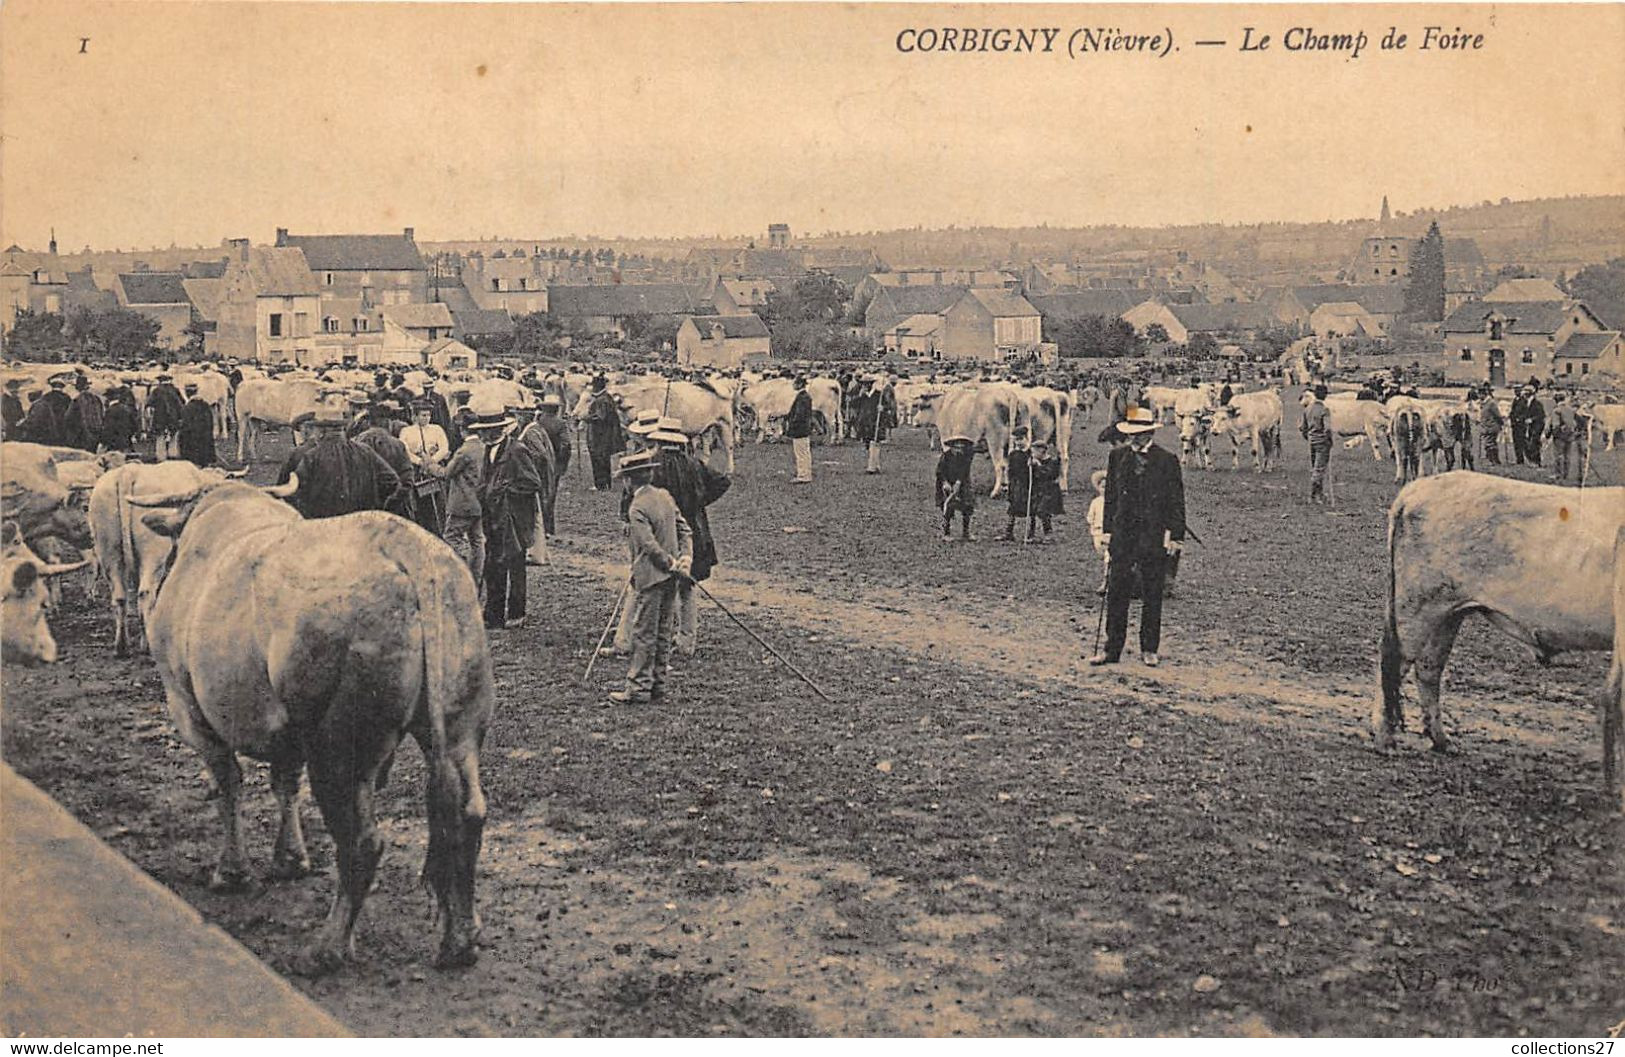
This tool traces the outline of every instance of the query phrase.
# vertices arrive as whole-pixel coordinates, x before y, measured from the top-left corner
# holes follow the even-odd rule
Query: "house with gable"
[[[1039,354],[1043,341],[1040,312],[1016,291],[999,288],[971,288],[963,293],[942,316],[940,351],[945,358],[999,361]]]
[[[177,348],[187,341],[186,329],[193,321],[193,307],[184,285],[185,277],[181,272],[148,272],[119,273],[114,291],[121,306],[145,315],[159,324],[158,343],[169,348]]]
[[[253,247],[246,238],[228,241],[230,252],[217,294],[215,329],[205,335],[205,351],[211,355],[263,363],[319,364],[341,361],[343,349],[335,344],[319,347],[321,337],[318,325],[323,309],[319,289],[300,249],[289,247]]]
[[[676,338],[676,358],[680,365],[729,369],[768,359],[771,354],[770,332],[761,319],[752,313],[726,315],[695,315],[685,317],[678,328]]]
[[[1464,303],[1442,323],[1444,371],[1449,380],[1489,383],[1496,386],[1517,385],[1532,379],[1578,380],[1595,374],[1625,375],[1625,363],[1621,362],[1619,331],[1610,331],[1594,313],[1579,300],[1493,301],[1486,299]]]

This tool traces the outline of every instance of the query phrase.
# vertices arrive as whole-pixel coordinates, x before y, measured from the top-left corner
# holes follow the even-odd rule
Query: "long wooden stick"
[[[590,678],[591,672],[609,634],[616,622],[632,582],[628,580],[623,586],[616,600],[604,629],[594,648],[581,680],[583,684]]]
[[[755,641],[782,663],[826,701],[834,701],[815,682],[744,623],[719,600],[706,589],[700,581],[693,581],[693,585],[697,589]]]

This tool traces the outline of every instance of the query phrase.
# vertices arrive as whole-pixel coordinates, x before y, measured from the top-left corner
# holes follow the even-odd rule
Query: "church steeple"
[[[51,229],[49,245],[48,246],[50,256],[56,256],[58,252],[58,247],[54,232],[54,225]]]
[[[1384,225],[1388,224],[1391,218],[1390,208],[1387,196],[1385,194],[1382,199],[1380,215],[1380,223]]]

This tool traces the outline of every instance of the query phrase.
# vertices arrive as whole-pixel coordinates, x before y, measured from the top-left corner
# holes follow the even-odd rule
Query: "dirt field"
[[[787,447],[744,448],[734,489],[711,512],[723,560],[712,591],[818,680],[837,701],[823,703],[712,609],[703,614],[702,653],[674,675],[672,703],[650,710],[603,705],[620,672],[613,663],[578,681],[613,598],[622,554],[612,497],[588,493],[579,462],[568,478],[554,565],[532,571],[533,625],[494,636],[500,707],[483,765],[491,811],[479,884],[486,945],[476,968],[435,972],[429,898],[415,884],[425,836],[418,758],[408,750],[381,802],[389,851],[351,968],[301,987],[361,1034],[1601,1034],[1625,1017],[1625,824],[1602,797],[1595,695],[1607,657],[1570,654],[1546,669],[1479,620],[1465,626],[1446,680],[1446,714],[1459,750],[1445,757],[1426,751],[1413,706],[1400,750],[1384,757],[1367,747],[1393,468],[1362,450],[1334,450],[1335,512],[1308,506],[1305,446],[1289,435],[1284,472],[1186,471],[1190,522],[1205,544],[1191,547],[1165,616],[1164,667],[1080,668],[1096,625],[1098,569],[1083,522],[1090,470],[1103,464],[1094,422],[1076,432],[1068,510],[1050,547],[995,543],[1004,504],[982,499],[975,544],[939,543],[929,494],[935,454],[909,429],[887,447],[885,474],[867,478],[858,445],[815,449],[816,484],[791,488]],[[108,615],[72,599],[55,621],[66,658],[53,669],[5,672],[4,755],[111,843],[272,964],[282,967],[327,906],[332,854],[311,806],[316,876],[230,898],[203,889],[218,835],[197,757],[174,736],[151,661],[113,659]],[[276,816],[262,767],[252,769],[247,806],[251,853],[265,866]],[[1622,483],[1625,463],[1612,452],[1595,461],[1593,483]]]

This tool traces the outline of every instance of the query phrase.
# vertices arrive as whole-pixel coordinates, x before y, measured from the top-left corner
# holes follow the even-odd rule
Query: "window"
[[[1464,362],[1468,362],[1472,361],[1473,357],[1471,349],[1465,347],[1461,349],[1460,360]]]
[[[524,277],[519,277],[519,288],[521,291],[525,291],[529,289],[528,278]]]
[[[502,287],[500,278],[493,277],[491,281],[491,287],[492,291],[501,291]]]
[[[1380,256],[1380,246],[1376,245],[1372,245],[1371,250],[1372,256]]]
[[[1397,276],[1397,269],[1391,268],[1389,272],[1390,276]]]
[[[1525,347],[1521,353],[1521,362],[1526,365],[1534,363],[1534,355],[1532,349]]]
[[[1567,375],[1573,375],[1573,363],[1569,362],[1564,364],[1564,373]]]
[[[354,327],[355,331],[365,331],[369,330],[369,322],[367,318],[363,317],[356,317],[354,321]]]
[[[269,316],[269,336],[274,337],[279,337],[283,336],[283,315],[280,313],[271,313]]]
[[[1492,320],[1490,323],[1490,338],[1497,341],[1502,340],[1503,334],[1503,323],[1499,320]]]
[[[340,325],[338,319],[331,316],[324,316],[323,321],[323,331],[329,333],[338,333]]]
[[[325,285],[330,286],[334,285],[335,281],[334,273],[330,272],[325,272],[324,279]]]
[[[294,314],[294,336],[303,337],[309,335],[309,318],[308,313],[300,312]]]
[[[1581,364],[1581,375],[1589,375],[1589,364]]]

